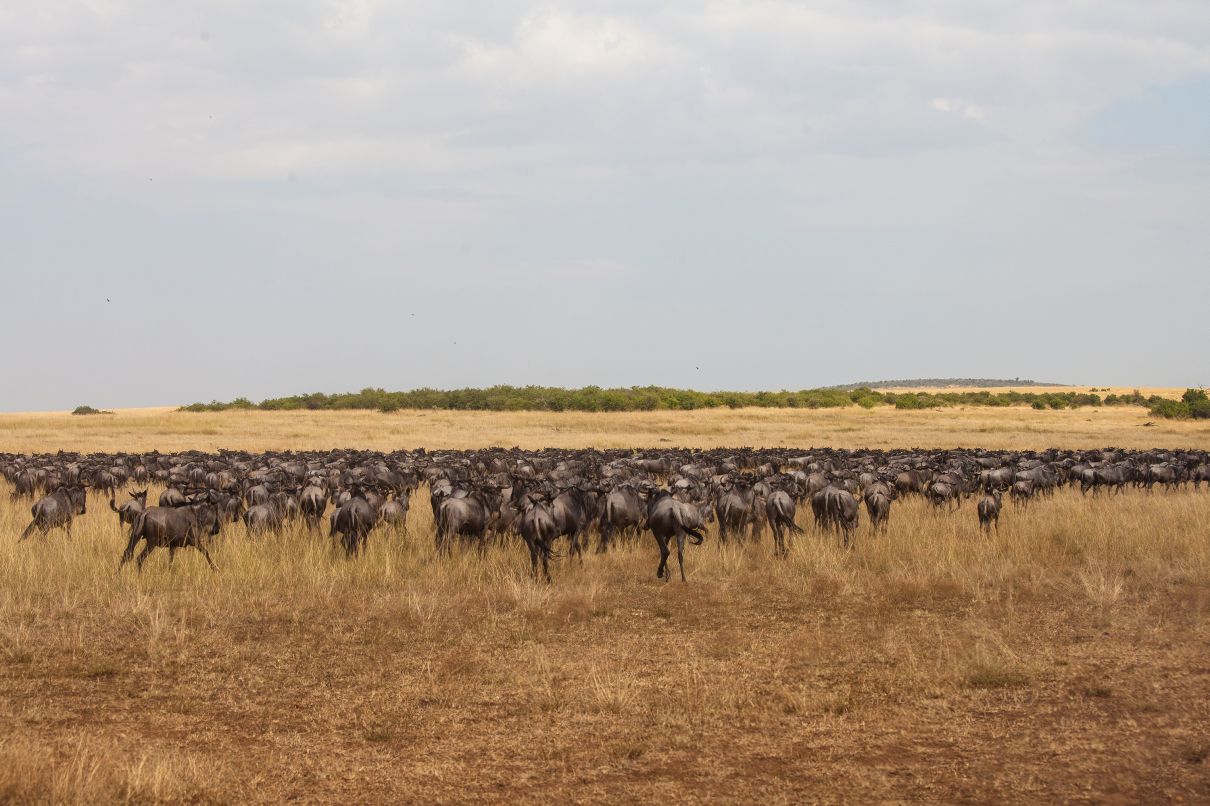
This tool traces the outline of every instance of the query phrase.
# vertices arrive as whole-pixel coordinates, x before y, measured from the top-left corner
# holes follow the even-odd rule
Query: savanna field
[[[1085,495],[1071,486],[1019,508],[1006,497],[998,531],[982,532],[970,498],[956,511],[937,510],[917,496],[896,500],[886,533],[872,534],[864,509],[853,549],[812,528],[810,506],[800,507],[787,559],[776,559],[768,531],[756,544],[720,543],[713,523],[703,545],[686,549],[687,583],[655,579],[658,554],[650,533],[579,561],[556,559],[551,584],[533,581],[525,547],[516,541],[437,557],[426,487],[415,494],[406,532],[373,531],[364,556],[348,560],[326,536],[294,523],[279,535],[250,538],[242,525],[228,526],[212,545],[217,574],[193,551],[153,553],[142,572],[117,568],[128,530],[94,491],[69,540],[62,530],[16,542],[30,519],[28,500],[13,502],[0,483],[0,800],[16,802],[634,802],[1173,802],[1210,802],[1210,492],[1206,487]],[[1107,409],[761,410],[596,414],[429,412],[223,412],[121,411],[112,416],[0,415],[0,452],[457,448],[794,446],[1028,449],[1210,448],[1210,426],[1203,421],[1156,421],[1136,407]]]

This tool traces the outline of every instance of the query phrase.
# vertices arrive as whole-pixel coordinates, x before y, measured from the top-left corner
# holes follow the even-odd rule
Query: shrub
[[[87,405],[82,405],[75,408],[70,414],[78,416],[93,415],[108,414],[113,415],[112,411],[99,410]]]

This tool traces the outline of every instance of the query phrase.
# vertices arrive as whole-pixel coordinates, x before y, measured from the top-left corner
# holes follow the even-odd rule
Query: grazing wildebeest
[[[986,531],[990,531],[992,525],[994,524],[998,533],[998,520],[1002,504],[1001,493],[998,489],[994,489],[982,497],[977,506],[978,515],[980,526]]]
[[[675,538],[677,546],[679,564],[682,581],[686,580],[684,570],[683,553],[686,537],[695,545],[700,545],[704,541],[702,517],[700,510],[689,504],[677,500],[670,495],[667,490],[656,490],[648,497],[647,526],[652,532],[657,542],[661,556],[656,578],[671,579],[666,565],[669,555],[669,540]]]
[[[52,529],[61,527],[65,529],[67,536],[71,538],[71,524],[74,516],[86,514],[86,490],[82,487],[59,487],[56,491],[38,500],[31,509],[33,519],[21,534],[19,541],[24,541],[36,528],[45,536]]]
[[[786,491],[778,489],[770,492],[766,499],[766,515],[774,536],[774,547],[776,556],[785,557],[788,553],[785,541],[785,533],[787,529],[794,534],[802,534],[803,530],[795,523],[795,516],[797,504],[794,498]]]
[[[116,505],[115,496],[110,496],[108,500],[110,508],[118,514],[120,525],[133,523],[138,514],[146,508],[148,489],[129,493],[131,500],[125,501],[120,507]]]
[[[135,563],[140,571],[148,555],[157,547],[166,547],[169,551],[169,565],[174,559],[177,548],[192,547],[199,551],[212,569],[217,570],[204,544],[206,539],[219,533],[221,522],[219,511],[213,504],[204,503],[177,507],[150,507],[139,513],[132,525],[128,544],[119,563],[119,569],[133,557],[135,547],[141,539],[146,542]]]

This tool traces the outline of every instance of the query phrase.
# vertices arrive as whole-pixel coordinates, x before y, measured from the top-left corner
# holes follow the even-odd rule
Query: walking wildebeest
[[[45,536],[54,528],[64,528],[69,538],[71,537],[71,524],[74,516],[86,514],[86,490],[82,487],[59,487],[56,491],[37,501],[30,510],[34,518],[21,534],[19,541],[24,541],[36,528]]]
[[[678,560],[682,581],[686,581],[683,558],[683,553],[686,537],[695,545],[700,545],[704,541],[702,517],[700,511],[692,505],[677,500],[670,495],[667,490],[656,490],[651,495],[648,502],[647,524],[657,542],[661,556],[656,578],[670,579],[670,575],[667,568],[667,562],[669,555],[669,540],[675,538],[677,546]]]
[[[998,533],[998,521],[1002,504],[1001,492],[996,488],[982,497],[977,506],[977,510],[980,526],[986,531],[990,531],[992,525],[994,524]]]
[[[211,502],[173,507],[150,507],[139,513],[132,525],[128,544],[119,563],[119,569],[133,557],[135,547],[141,539],[146,542],[135,563],[140,571],[147,557],[155,548],[162,547],[168,548],[170,566],[178,548],[192,547],[199,551],[213,570],[217,570],[204,544],[206,539],[219,533],[221,525],[220,511]]]

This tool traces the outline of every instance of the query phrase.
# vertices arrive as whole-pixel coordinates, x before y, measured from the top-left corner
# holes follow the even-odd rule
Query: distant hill
[[[1041,386],[1050,387],[1067,386],[1068,384],[1041,382],[1025,379],[946,378],[923,378],[919,379],[909,379],[874,381],[866,381],[829,387],[827,389],[849,391],[860,388],[876,389],[895,388],[935,388],[968,387],[987,388],[1010,387],[1034,387]]]

